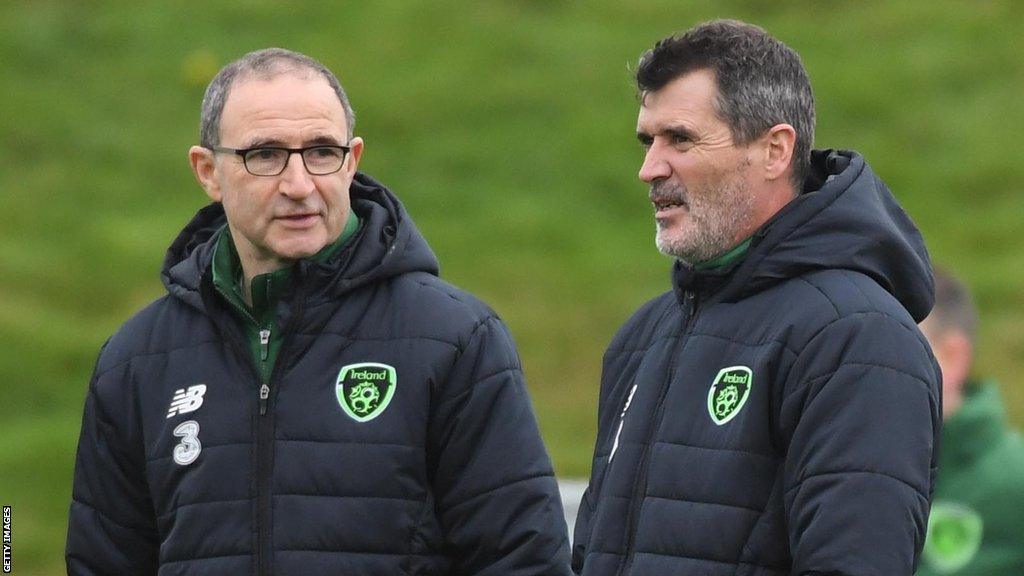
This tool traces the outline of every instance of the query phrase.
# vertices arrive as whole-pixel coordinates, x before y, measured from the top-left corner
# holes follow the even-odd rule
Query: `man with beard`
[[[638,176],[649,185],[659,250],[674,258],[672,289],[647,303],[617,332],[604,357],[597,438],[590,481],[576,524],[572,567],[585,576],[671,574],[734,575],[912,575],[924,542],[941,425],[939,371],[916,324],[932,307],[933,288],[928,255],[916,228],[860,154],[848,151],[811,151],[815,116],[809,80],[797,54],[760,28],[736,21],[713,21],[661,41],[641,57],[636,76],[640,99],[637,135],[646,154]]]
[[[103,347],[88,391],[77,458],[66,553],[69,575],[166,574],[556,575],[569,573],[567,536],[553,473],[531,410],[515,348],[503,323],[485,304],[439,279],[437,260],[395,195],[356,168],[366,145],[353,134],[354,114],[337,79],[327,68],[307,56],[276,48],[250,53],[222,69],[209,85],[202,106],[200,144],[189,149],[191,167],[212,202],[198,213],[168,250],[162,275],[168,293],[129,320]]]

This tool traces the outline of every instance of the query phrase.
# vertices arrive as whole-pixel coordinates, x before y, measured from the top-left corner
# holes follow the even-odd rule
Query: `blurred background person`
[[[920,325],[942,369],[944,425],[939,460],[939,475],[931,512],[923,562],[918,572],[922,576],[952,575],[991,576],[1024,574],[1024,464],[1024,443],[1019,433],[1008,425],[1003,401],[997,383],[973,373],[977,323],[977,313],[971,296],[964,283],[947,271],[936,267],[934,272],[936,293],[934,309]]]

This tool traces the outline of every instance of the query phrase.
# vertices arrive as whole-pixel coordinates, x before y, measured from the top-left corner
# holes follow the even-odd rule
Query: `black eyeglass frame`
[[[259,146],[242,149],[237,149],[217,146],[210,148],[213,152],[232,153],[240,157],[247,172],[253,176],[264,177],[273,177],[281,174],[286,170],[292,155],[298,153],[307,172],[312,175],[319,176],[332,174],[341,170],[352,147],[344,145],[336,145],[320,144],[299,148],[291,148],[275,146]],[[259,174],[252,172],[248,165],[246,157],[249,153],[259,150],[269,150],[284,151],[288,153],[287,159],[279,172],[272,174]],[[306,151],[323,148],[340,149],[342,153],[341,163],[337,169],[327,172],[315,172],[309,168],[305,155]]]

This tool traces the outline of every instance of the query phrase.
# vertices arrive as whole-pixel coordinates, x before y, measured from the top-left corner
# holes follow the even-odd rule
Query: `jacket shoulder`
[[[172,296],[166,294],[147,305],[132,316],[108,339],[99,356],[95,371],[98,376],[127,364],[133,359],[145,355],[165,353],[179,347],[196,344],[195,331],[186,325],[198,312],[188,307]]]
[[[866,324],[885,329],[892,328],[927,348],[914,320],[896,298],[870,277],[855,271],[836,269],[829,269],[795,277],[776,287],[785,293],[778,304],[793,318],[792,337],[788,340],[792,349],[801,350],[804,345],[827,329],[843,325]]]
[[[890,372],[902,373],[924,384],[934,398],[938,397],[938,368],[927,342],[908,311],[878,283],[864,274],[847,270],[825,270],[794,278],[783,285],[793,287],[784,304],[790,311],[789,326],[793,333],[786,344],[799,355],[794,370],[809,377],[824,377],[843,366],[869,366]]]
[[[643,304],[617,331],[607,349],[606,355],[632,351],[645,348],[659,336],[667,330],[670,325],[662,320],[671,315],[680,313],[679,304],[673,291],[666,291]]]
[[[490,321],[500,321],[498,314],[488,305],[475,296],[429,273],[423,272],[410,272],[391,279],[393,304],[400,312],[400,316],[406,320],[407,326],[432,337],[450,342],[460,348],[464,347],[470,335],[481,325]]]
[[[877,313],[885,315],[904,324],[916,325],[909,313],[890,292],[886,290],[876,281],[864,274],[849,270],[831,269],[800,276],[798,280],[803,281],[820,294],[834,309],[836,317],[843,317],[860,313]]]

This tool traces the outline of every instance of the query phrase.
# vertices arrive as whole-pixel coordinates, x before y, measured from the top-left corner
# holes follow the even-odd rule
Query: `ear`
[[[950,329],[942,336],[936,356],[942,359],[941,363],[944,381],[954,386],[957,390],[961,390],[968,379],[973,361],[973,347],[969,338],[961,331],[954,329]]]
[[[350,150],[346,158],[346,164],[344,169],[348,177],[351,178],[355,176],[364,147],[364,142],[362,138],[358,137],[355,137],[350,140],[348,145]]]
[[[790,124],[778,124],[769,129],[765,137],[765,157],[764,172],[766,180],[777,180],[781,178],[788,179],[792,172],[792,162],[796,137],[795,130]]]
[[[188,152],[189,161],[194,174],[210,199],[215,202],[221,202],[222,196],[216,174],[216,167],[214,157],[214,153],[209,149],[199,146],[192,146]]]

